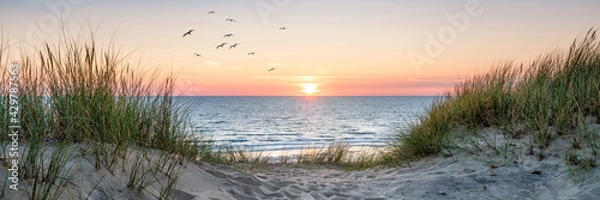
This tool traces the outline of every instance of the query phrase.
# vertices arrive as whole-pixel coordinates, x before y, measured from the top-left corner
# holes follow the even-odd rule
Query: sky
[[[102,1],[82,0],[0,0],[0,18],[2,38],[13,46],[24,48],[38,48],[42,38],[49,41],[56,40],[63,29],[75,35],[93,32],[101,43],[109,43],[112,37],[122,52],[132,52],[133,61],[141,60],[143,66],[160,70],[164,74],[175,74],[177,81],[177,94],[193,96],[382,96],[439,95],[448,90],[459,80],[487,70],[503,62],[528,62],[540,55],[557,49],[566,49],[573,41],[593,27],[600,28],[600,1],[592,0],[560,1],[556,0],[504,1],[482,0],[368,0],[216,0],[212,1],[184,0],[173,1],[159,0],[106,0]],[[190,36],[181,36],[190,29],[194,30]],[[220,43],[227,43],[224,48],[215,49]],[[237,22],[226,22],[230,17]],[[232,32],[232,38],[223,36]],[[235,43],[239,44],[234,48],[228,48]]]

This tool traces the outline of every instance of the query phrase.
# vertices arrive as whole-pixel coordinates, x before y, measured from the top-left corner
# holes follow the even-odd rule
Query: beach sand
[[[219,179],[215,182],[220,185],[216,191],[212,188],[201,192],[194,192],[192,188],[199,188],[194,184],[203,184],[194,180],[193,176],[184,176],[182,193],[187,193],[190,197],[194,196],[198,199],[257,199],[413,199],[600,199],[600,174],[598,170],[589,173],[583,182],[570,178],[562,159],[557,157],[548,158],[540,162],[536,158],[526,159],[522,163],[506,163],[499,165],[491,164],[496,162],[486,158],[484,162],[478,157],[461,154],[450,158],[438,157],[414,163],[410,167],[374,169],[359,171],[346,172],[334,169],[320,168],[316,169],[296,168],[285,166],[273,166],[262,172],[250,174],[212,165],[203,165],[199,170],[209,174],[210,179]]]
[[[227,166],[202,163],[186,163],[174,193],[174,199],[186,200],[245,199],[383,199],[600,199],[600,172],[597,168],[578,176],[571,176],[564,160],[564,150],[570,142],[558,139],[546,151],[546,158],[540,161],[538,155],[529,155],[521,150],[516,150],[522,145],[509,145],[510,155],[502,155],[490,149],[476,152],[465,150],[451,151],[442,156],[428,158],[399,167],[389,168],[384,167],[359,171],[345,171],[331,167],[317,165],[301,167],[277,164],[260,167],[250,172],[239,171]],[[87,158],[75,158],[69,162],[70,171],[74,172],[73,179],[60,199],[156,199],[158,183],[153,183],[143,191],[129,189],[126,185],[128,179],[126,170],[114,174],[102,169],[97,171]],[[17,192],[10,190],[6,199],[29,199],[23,189]],[[6,167],[0,167],[0,180],[5,180]],[[504,140],[488,135],[487,139],[497,139],[497,144],[506,144]],[[24,188],[26,183],[20,183]],[[513,142],[528,140],[522,139]]]

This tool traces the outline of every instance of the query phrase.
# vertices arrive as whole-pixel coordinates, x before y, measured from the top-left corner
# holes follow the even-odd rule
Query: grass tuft
[[[500,128],[513,138],[519,138],[523,136],[531,137],[531,152],[535,148],[539,150],[539,157],[543,159],[543,152],[558,136],[576,134],[578,126],[584,122],[585,116],[600,116],[600,42],[597,37],[597,30],[591,28],[584,37],[575,40],[567,52],[554,52],[540,57],[532,62],[527,66],[523,64],[506,63],[495,68],[486,73],[476,75],[457,84],[452,92],[448,92],[437,100],[428,111],[427,115],[423,117],[406,132],[398,134],[398,140],[393,146],[393,150],[387,157],[387,162],[398,163],[438,154],[455,138],[451,132],[457,128],[478,129],[491,126]]]
[[[109,170],[114,176],[121,168],[128,171],[129,181],[127,185],[132,188],[143,189],[155,181],[154,174],[163,173],[170,177],[165,188],[172,187],[179,177],[174,174],[183,163],[201,156],[209,157],[205,147],[190,136],[188,118],[184,108],[173,101],[174,79],[172,75],[164,76],[157,71],[148,69],[138,63],[130,62],[132,54],[124,54],[111,43],[107,46],[100,46],[92,33],[89,38],[64,34],[55,44],[48,42],[30,54],[22,53],[19,64],[18,94],[20,130],[20,143],[26,148],[18,166],[23,170],[19,177],[31,182],[32,186],[28,191],[31,199],[55,199],[61,196],[68,182],[63,173],[69,170],[65,165],[70,159],[71,154],[62,150],[77,143],[91,148],[78,148],[85,155],[93,155],[91,161],[96,168]],[[0,126],[5,127],[9,126],[8,110],[10,89],[3,83],[0,87]],[[0,79],[9,80],[8,64],[9,47],[4,46],[5,42],[0,42]],[[144,149],[160,150],[170,157],[176,158],[152,167],[147,166],[150,153]],[[0,144],[8,144],[11,140],[6,129],[0,129]],[[45,147],[56,142],[62,145],[51,153],[47,153]],[[168,192],[161,190],[160,199],[170,198]],[[136,158],[134,163],[127,156]]]

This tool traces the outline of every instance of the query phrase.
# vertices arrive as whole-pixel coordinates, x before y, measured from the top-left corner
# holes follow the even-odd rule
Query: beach
[[[600,171],[596,168],[578,175],[571,173],[565,163],[564,150],[569,147],[569,142],[558,139],[547,149],[545,159],[540,161],[538,155],[529,155],[521,149],[528,138],[516,139],[498,139],[496,129],[482,130],[487,142],[497,138],[498,147],[504,144],[515,144],[512,149],[507,150],[508,155],[500,155],[492,148],[482,148],[484,151],[475,151],[476,148],[465,146],[462,150],[456,149],[440,155],[394,167],[386,167],[382,166],[364,170],[348,171],[333,165],[264,164],[258,167],[242,169],[229,166],[199,162],[188,162],[183,165],[180,177],[175,187],[171,190],[173,199],[184,200],[247,199],[403,199],[600,199]],[[162,179],[160,175],[151,175],[159,181],[149,181],[149,185],[146,189],[140,190],[126,187],[128,170],[117,170],[115,174],[103,169],[98,169],[84,156],[75,157],[67,164],[71,180],[59,199],[156,199]],[[29,199],[22,188],[19,192],[10,190],[6,199]],[[0,169],[0,179],[4,181],[7,168],[3,166]],[[21,187],[30,187],[29,181],[21,181]],[[599,127],[596,123],[590,127]]]

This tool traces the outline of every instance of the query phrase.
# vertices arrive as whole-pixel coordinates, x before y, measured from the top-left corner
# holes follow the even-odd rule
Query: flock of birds
[[[190,29],[192,30],[189,30],[183,34],[182,38],[185,38],[186,36],[190,36],[194,30],[195,29]],[[222,43],[217,45],[215,49],[224,48],[229,43],[224,42]],[[227,22],[234,23],[238,22],[234,19],[230,18],[226,18],[225,21]],[[227,38],[232,37],[235,35],[232,33],[228,33],[224,35],[223,38]],[[229,49],[235,48],[240,44],[238,43],[234,43],[229,46]],[[267,72],[271,72],[276,70],[276,68],[272,67],[267,70]],[[285,26],[281,26],[280,28],[279,26],[279,30],[283,31],[287,29],[286,28]],[[250,56],[255,55],[255,53],[253,50],[252,52],[248,52],[247,55]],[[195,52],[194,55],[197,57],[204,57],[200,54]],[[217,13],[214,11],[209,11],[208,14],[209,15]]]

